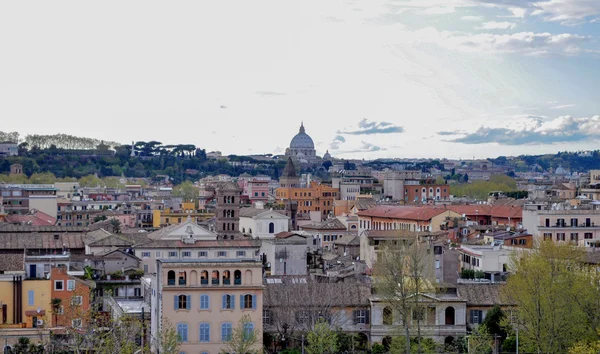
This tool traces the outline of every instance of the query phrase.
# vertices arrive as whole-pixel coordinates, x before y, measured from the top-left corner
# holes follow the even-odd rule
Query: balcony
[[[234,285],[241,285],[242,283],[241,278],[238,278],[234,279]]]
[[[179,279],[179,285],[186,285],[186,279]]]
[[[223,280],[222,284],[225,285],[230,285],[231,281],[230,283],[230,279],[223,279]]]
[[[208,283],[208,279],[201,279],[200,284],[203,285],[208,285],[209,281]]]
[[[175,285],[175,281],[174,279],[169,279],[168,282],[168,284],[166,285],[173,286]]]
[[[212,285],[219,285],[219,279],[212,279]]]

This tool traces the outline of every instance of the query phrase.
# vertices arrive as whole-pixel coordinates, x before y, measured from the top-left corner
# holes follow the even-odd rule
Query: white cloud
[[[449,6],[440,6],[438,7],[430,7],[420,12],[423,14],[432,15],[437,15],[453,13],[457,10],[453,7]]]
[[[512,22],[501,22],[489,21],[491,22],[486,22],[482,24],[481,29],[489,30],[502,29],[513,29],[515,28],[517,24]]]
[[[469,21],[476,22],[484,20],[482,16],[463,16],[462,15],[461,20],[465,21]]]
[[[510,16],[506,16],[504,17],[513,18],[525,18],[525,17],[527,10],[524,8],[508,8],[508,12],[509,11],[513,14]]]
[[[575,107],[575,104],[563,104],[561,105],[557,105],[549,107],[550,109],[554,109],[556,110],[570,108]]]

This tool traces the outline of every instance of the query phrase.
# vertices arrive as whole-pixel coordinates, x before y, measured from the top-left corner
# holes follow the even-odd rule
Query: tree
[[[228,353],[251,354],[256,354],[260,352],[259,343],[262,335],[259,330],[254,328],[254,324],[252,323],[251,318],[247,313],[240,318],[237,327],[232,329],[231,339],[225,343],[225,350],[221,350],[221,354]]]
[[[309,332],[307,336],[307,341],[306,352],[309,354],[333,354],[337,353],[338,343],[337,333],[333,330],[330,327],[325,321],[321,320],[315,325],[314,329]]]
[[[180,197],[187,201],[188,200],[194,201],[198,199],[199,193],[199,188],[195,186],[192,182],[188,181],[184,181],[184,182],[176,186],[173,190],[173,196]]]
[[[384,245],[374,266],[374,285],[377,296],[383,301],[390,304],[395,313],[399,315],[401,320],[405,339],[405,353],[410,353],[410,341],[411,317],[416,318],[417,336],[420,347],[420,327],[421,315],[425,309],[420,302],[421,293],[432,290],[431,281],[432,276],[431,272],[433,262],[431,254],[428,250],[429,246],[417,238],[406,240],[397,239]],[[413,317],[413,312],[418,314]]]
[[[511,260],[511,269],[513,273],[509,278],[503,292],[506,302],[516,305],[514,311],[519,323],[519,339],[522,344],[538,353],[551,353],[566,352],[578,340],[597,338],[596,327],[597,310],[591,310],[598,299],[591,295],[587,295],[585,291],[593,281],[583,265],[584,251],[568,244],[558,245],[551,241],[545,241],[540,243],[538,248],[530,252],[515,253]],[[591,313],[586,314],[587,307]]]
[[[121,231],[121,223],[118,219],[112,218],[109,223],[110,223],[111,227],[113,228],[113,232],[116,233],[120,233]]]
[[[499,305],[495,305],[492,310],[488,311],[482,324],[483,324],[488,331],[490,335],[495,336],[500,336],[501,340],[505,339],[507,336],[506,330],[503,325],[506,316],[502,310]]]
[[[492,353],[493,349],[492,350],[493,337],[489,333],[489,329],[487,329],[485,325],[481,324],[473,330],[471,335],[468,338],[468,353],[474,353],[483,354]]]

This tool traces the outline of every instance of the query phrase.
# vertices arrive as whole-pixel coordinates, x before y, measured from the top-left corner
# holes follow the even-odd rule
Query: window
[[[223,323],[221,326],[221,341],[226,342],[231,340],[232,334],[232,324],[230,323]]]
[[[222,309],[233,309],[235,308],[234,299],[234,295],[226,294],[222,296]]]
[[[198,251],[198,257],[206,257],[208,256],[208,252],[206,251]]]
[[[178,256],[178,252],[175,251],[171,252],[170,250],[169,255],[169,257],[176,257]]]
[[[483,310],[470,310],[470,323],[475,324],[481,324],[483,320],[482,311]]]
[[[73,319],[72,322],[72,327],[76,328],[80,328],[82,327],[82,323],[81,319]]]
[[[134,289],[134,296],[137,297],[141,297],[141,288],[137,287],[135,288]]]
[[[60,315],[64,314],[64,308],[63,306],[59,306],[61,307],[57,308],[55,314]]]
[[[255,309],[256,307],[256,299],[255,295],[247,294],[245,295],[240,295],[240,308],[243,309]]]
[[[177,324],[177,331],[180,343],[181,342],[188,342],[188,325],[184,323],[181,323]]]
[[[156,251],[155,254],[156,258],[159,258],[161,256],[161,252],[160,251]]]
[[[191,252],[189,251],[183,251],[182,253],[182,257],[191,257]]]
[[[266,309],[264,309],[263,312],[263,326],[270,325],[271,323],[272,315],[270,310]]]
[[[237,257],[242,257],[246,256],[246,251],[237,251],[236,253]]]
[[[59,291],[65,290],[64,289],[64,285],[63,280],[56,280],[54,283],[54,290]]]
[[[354,324],[368,324],[369,322],[369,310],[361,309],[357,309],[359,310],[354,310]]]
[[[199,341],[202,342],[210,342],[210,324],[208,323],[202,323],[200,324],[200,328]]]
[[[143,258],[149,258],[150,256],[150,252],[141,252],[142,259]]]
[[[543,239],[546,240],[552,240],[552,233],[544,233],[543,235]]]
[[[143,267],[144,273],[148,273],[148,269],[149,269],[147,264],[144,264]]]
[[[420,309],[414,309],[412,312],[412,320],[415,321],[423,321],[425,312],[423,308],[418,308]]]
[[[201,294],[200,297],[200,309],[209,309],[210,307],[210,300],[209,295],[205,294]]]
[[[218,252],[217,256],[220,257],[225,257],[227,256],[227,252],[225,251],[218,251]]]
[[[189,295],[185,295],[181,294],[183,295],[174,295],[174,306],[175,310],[178,310],[182,309],[189,310],[191,306],[191,296]]]
[[[28,306],[34,306],[34,290],[29,290],[28,293]]]
[[[304,324],[308,323],[309,317],[309,312],[306,310],[298,310],[295,315],[296,321],[300,324]]]
[[[73,296],[71,302],[71,304],[75,306],[79,306],[82,305],[83,300],[82,297],[83,296]]]
[[[75,280],[67,280],[67,289],[68,291],[72,291],[75,290]]]
[[[565,233],[557,233],[557,241],[565,241]]]
[[[252,322],[248,322],[244,324],[244,340],[250,340],[253,334],[254,330],[254,323]]]
[[[573,241],[578,241],[578,233],[571,233],[570,236],[570,240]]]
[[[593,234],[591,233],[584,233],[584,238],[587,239],[591,239],[593,238]]]

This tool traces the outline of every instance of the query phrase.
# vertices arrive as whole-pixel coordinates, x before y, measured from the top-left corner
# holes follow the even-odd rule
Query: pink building
[[[269,190],[269,183],[271,180],[271,178],[267,176],[257,176],[253,177],[246,174],[247,175],[241,175],[238,180],[238,184],[242,190],[242,196],[247,196],[251,204],[254,204],[257,200],[265,203],[268,202]]]

